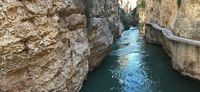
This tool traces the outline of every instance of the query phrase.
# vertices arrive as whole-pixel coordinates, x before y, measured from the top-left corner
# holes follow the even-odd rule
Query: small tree
[[[177,0],[178,9],[179,7],[180,9],[181,4],[181,0]]]
[[[145,9],[146,5],[146,4],[145,0],[142,0],[139,6],[140,7],[144,9]]]

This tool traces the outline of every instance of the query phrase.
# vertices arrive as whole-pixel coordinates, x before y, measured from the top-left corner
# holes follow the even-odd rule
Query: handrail
[[[183,43],[191,45],[198,46],[200,47],[200,41],[196,40],[190,39],[185,38],[174,35],[172,31],[168,29],[160,27],[158,24],[154,23],[147,23],[145,24],[149,24],[154,28],[158,30],[161,30],[165,37],[170,40]]]

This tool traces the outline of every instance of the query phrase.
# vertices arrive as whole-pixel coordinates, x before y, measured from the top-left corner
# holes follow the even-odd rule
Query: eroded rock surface
[[[119,8],[117,0],[87,0],[86,5],[87,5],[86,12],[85,10],[88,19],[88,23],[87,27],[88,33],[88,37],[90,49],[91,54],[88,59],[89,59],[89,64],[90,70],[92,70],[100,64],[103,59],[108,53],[111,49],[111,46],[115,37],[121,34],[121,32],[123,29],[123,24],[122,24],[120,19]]]
[[[157,0],[146,0],[145,3],[146,3],[146,7],[142,9],[141,8],[139,9],[140,13],[140,20],[147,23],[156,23],[161,26],[172,30],[174,35],[184,38],[189,39],[195,40],[199,40],[199,36],[200,24],[200,14],[199,10],[200,4],[200,0],[161,0],[163,1]],[[187,44],[170,40],[163,35],[162,32],[149,25],[145,25],[144,30],[145,30],[145,34],[144,36],[148,41],[159,44],[162,44],[165,49],[167,52],[172,58],[172,63],[174,68],[183,74],[197,79],[200,79],[200,58],[199,60],[200,53],[199,46],[196,46],[192,44]],[[139,0],[138,4],[141,4],[139,3],[143,0]]]
[[[0,92],[47,92],[51,91],[58,92],[56,91],[69,92],[75,92],[79,91],[86,76],[90,67],[89,68],[89,62],[93,62],[90,65],[94,63],[99,63],[102,59],[107,53],[110,45],[112,44],[114,36],[118,31],[122,29],[115,25],[119,24],[114,25],[112,29],[110,28],[111,23],[121,23],[116,11],[117,11],[117,3],[113,0],[106,0],[103,4],[102,1],[97,2],[97,7],[94,3],[95,8],[101,6],[100,8],[105,6],[110,7],[105,9],[101,10],[104,11],[108,9],[107,12],[112,14],[110,16],[103,18],[99,17],[99,18],[86,17],[87,13],[85,10],[85,8],[91,9],[87,12],[95,12],[95,15],[99,15],[99,9],[88,8],[87,1],[81,0],[0,0]],[[111,29],[116,32],[112,33]]]

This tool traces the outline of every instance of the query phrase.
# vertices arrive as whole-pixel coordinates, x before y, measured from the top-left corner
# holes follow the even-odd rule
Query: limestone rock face
[[[103,59],[107,54],[110,50],[112,48],[110,48],[113,42],[114,37],[120,35],[122,30],[123,30],[123,26],[121,22],[119,12],[119,8],[117,0],[87,0],[86,2],[86,6],[87,6],[86,10],[88,21],[87,29],[88,33],[88,37],[90,49],[91,54],[88,59],[89,60],[89,64],[90,70],[92,70],[100,64]]]
[[[85,8],[88,8],[87,1],[81,0],[0,0],[0,92],[47,92],[51,91],[58,92],[56,91],[69,92],[75,92],[79,91],[86,76],[90,67],[88,61],[92,61],[94,63],[99,63],[102,59],[106,55],[110,45],[112,44],[115,33],[112,33],[109,22],[116,23],[120,24],[120,20],[117,16],[117,6],[114,0],[104,2],[104,4],[98,3],[102,7],[108,2],[106,6],[110,8],[102,9],[100,10],[104,11],[107,9],[108,13],[113,12],[111,16],[104,18],[92,18],[86,17],[87,13]],[[99,9],[94,9],[89,7],[89,12],[93,12],[98,14]],[[116,33],[121,29],[114,25],[113,29]],[[95,59],[91,59],[95,56],[97,56]],[[93,28],[90,31],[89,28]],[[86,25],[91,24],[93,25]]]
[[[143,22],[150,22],[157,23],[162,26],[164,26],[168,28],[172,28],[174,27],[174,23],[176,19],[178,12],[177,0],[138,0],[137,5],[138,3],[138,7],[137,8],[139,13],[140,21]]]
[[[164,27],[172,30],[175,35],[181,37],[196,40],[200,40],[199,31],[200,33],[200,11],[200,0],[145,0],[146,6],[144,9],[139,8],[140,14],[140,19],[144,22],[156,23]],[[200,47],[189,44],[186,44],[178,42],[171,41],[167,39],[167,38],[163,36],[162,32],[156,31],[158,29],[155,29],[148,25],[146,25],[145,28],[145,38],[150,41],[154,43],[162,44],[165,49],[172,58],[172,63],[174,68],[179,71],[183,74],[198,79],[200,79],[200,63],[199,55],[200,57],[199,51]],[[143,0],[139,0],[138,4],[141,4],[139,3]]]
[[[114,36],[113,36],[111,31],[109,29],[109,24],[107,20],[105,19],[107,18],[92,18],[88,21],[90,21],[89,24],[89,25],[93,28],[87,31],[89,31],[88,34],[88,39],[90,44],[90,48],[91,54],[89,58],[89,64],[90,70],[94,69],[96,67],[100,64],[103,59],[107,54],[111,48],[109,47],[112,45]]]
[[[173,27],[175,34],[176,34],[182,37],[198,40],[200,40],[200,34],[199,36],[200,32],[200,0],[182,0],[182,1],[179,12],[178,13],[174,26],[174,29]]]

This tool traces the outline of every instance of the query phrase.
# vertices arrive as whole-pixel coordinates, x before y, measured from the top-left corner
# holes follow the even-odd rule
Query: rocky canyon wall
[[[150,42],[159,44],[163,45],[164,48],[167,52],[172,58],[172,63],[174,68],[183,74],[197,79],[200,79],[200,53],[200,48],[198,45],[190,44],[192,41],[188,42],[190,43],[185,43],[175,39],[170,39],[165,36],[169,34],[163,34],[163,29],[158,29],[146,23],[155,23],[159,25],[164,28],[170,29],[172,32],[176,37],[180,37],[181,39],[192,40],[198,43],[200,43],[200,38],[199,34],[200,30],[200,0],[139,0],[137,4],[141,7],[138,7],[140,19],[140,22],[145,24],[144,29],[143,27],[144,33],[144,37]],[[146,2],[143,5],[142,2]]]
[[[85,10],[88,21],[87,27],[88,35],[89,46],[90,48],[91,54],[88,59],[89,59],[89,64],[90,70],[94,69],[96,67],[100,64],[103,59],[111,49],[111,45],[112,45],[114,39],[122,33],[120,32],[124,29],[122,24],[120,18],[119,6],[117,0],[86,0],[85,4],[87,5],[86,10]]]
[[[66,92],[75,92],[79,91],[86,76],[90,68],[91,71],[95,67],[100,64],[100,62],[106,55],[110,49],[110,47],[113,42],[114,36],[120,34],[123,27],[118,12],[118,6],[117,1],[113,0],[0,0],[0,92],[48,92],[50,91],[55,92],[59,91]]]

